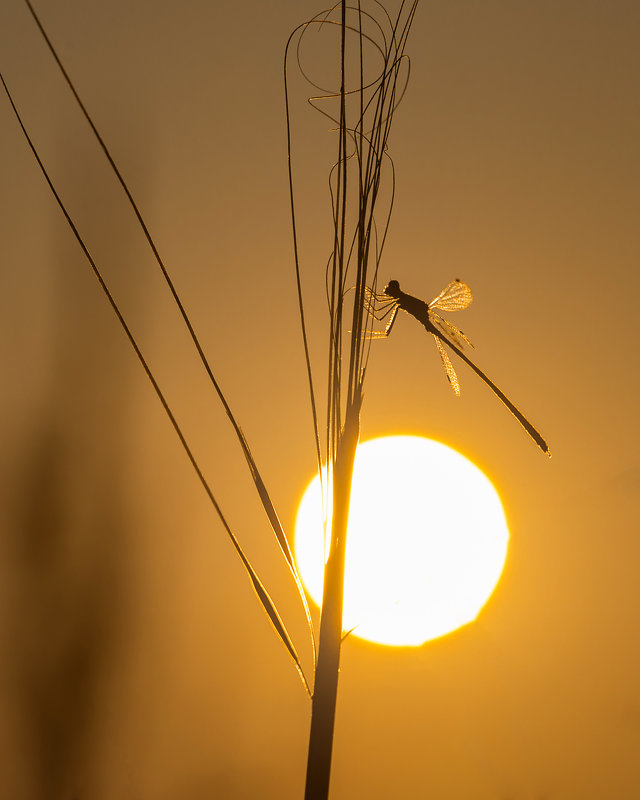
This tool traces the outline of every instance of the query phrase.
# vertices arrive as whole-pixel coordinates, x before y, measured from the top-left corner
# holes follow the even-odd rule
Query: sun
[[[434,440],[413,436],[389,436],[368,441],[358,446],[354,470],[347,544],[343,629],[358,637],[387,645],[416,646],[452,631],[474,620],[492,593],[500,577],[506,557],[509,534],[500,498],[488,478],[469,460],[451,448]],[[295,528],[295,553],[302,580],[313,600],[321,605],[324,562],[322,503],[318,477],[310,483],[299,505]]]

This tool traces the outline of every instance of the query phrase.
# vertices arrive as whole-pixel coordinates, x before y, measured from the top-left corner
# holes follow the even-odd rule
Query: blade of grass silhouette
[[[395,190],[393,165],[386,152],[391,120],[406,85],[400,86],[400,66],[405,62],[404,45],[418,3],[402,1],[396,20],[392,21],[383,6],[375,0],[376,18],[363,9],[360,2],[350,5],[344,0],[297,28],[287,42],[285,53],[285,91],[290,195],[299,302],[302,306],[301,265],[298,247],[292,156],[291,116],[287,78],[287,56],[296,32],[300,37],[296,51],[301,73],[317,89],[320,82],[312,80],[300,66],[300,41],[312,24],[340,27],[338,87],[322,97],[308,98],[311,105],[334,123],[337,136],[337,158],[328,175],[334,238],[325,275],[329,316],[325,439],[327,474],[322,497],[332,492],[333,510],[329,550],[326,557],[317,667],[315,676],[305,793],[306,800],[325,800],[328,796],[342,634],[342,607],[344,584],[344,557],[354,457],[359,435],[359,417],[370,341],[362,335],[368,274],[375,281],[388,227]],[[391,202],[384,201],[386,220],[380,242],[374,212],[380,201],[384,159],[391,163]],[[346,86],[346,38],[356,34],[357,48],[347,62],[360,73],[352,86]],[[364,73],[364,46],[374,45],[371,52],[382,55],[382,67],[376,63],[374,80]],[[313,417],[319,462],[320,440],[314,399]],[[348,321],[354,334],[348,344],[343,340]],[[309,381],[312,387],[310,359],[306,359]],[[349,284],[354,283],[352,296],[347,298]],[[375,240],[375,252],[369,256]]]
[[[28,133],[2,74],[0,72],[0,80],[25,138],[50,189],[72,232],[79,244],[101,288],[113,310],[168,417],[204,489],[248,574],[257,595],[275,630],[291,656],[307,692],[311,697],[311,691],[295,648],[275,606],[268,593],[245,554],[230,527],[215,497],[194,456],[170,407],[120,310],[103,277],[59,195]]]
[[[346,421],[349,436],[340,427],[340,392],[342,303],[344,296],[345,267],[346,197],[347,182],[346,167],[345,54],[346,4],[343,0],[341,7],[340,80],[340,118],[336,210],[334,214],[334,236],[332,256],[327,404],[327,469],[333,468],[332,492],[333,498],[330,550],[325,565],[317,668],[315,672],[305,789],[305,800],[327,800],[329,789],[341,645],[345,550],[353,465],[359,432],[359,407],[346,408]]]
[[[278,516],[251,452],[248,444],[212,370],[186,311],[135,200],[117,165],[80,97],[68,73],[62,63],[35,10],[29,0],[24,0],[36,24],[77,104],[89,125],[111,168],[122,188],[142,230],[188,331],[209,379],[217,394],[233,427],[242,449],[258,494],[272,529],[293,576],[305,613],[310,634],[314,665],[316,660],[316,648],[314,631],[308,604],[289,544]]]
[[[296,46],[296,58],[301,73],[313,87],[323,89],[309,77],[302,68],[300,58],[300,46],[303,36],[311,26],[316,25],[321,28],[324,24],[341,25],[341,22],[329,20],[328,16],[333,9],[316,14],[312,19],[296,27],[287,40],[284,56],[284,82],[289,182],[294,255],[298,296],[299,314],[301,322],[303,342],[311,402],[318,471],[322,482],[323,473],[317,410],[310,360],[302,292],[295,206],[295,198],[292,163],[291,120],[287,70],[289,49],[297,33],[299,37]],[[354,31],[368,41],[384,56],[386,51],[386,41],[382,27],[371,14],[362,14],[373,22],[382,36],[385,48],[380,47],[371,37],[363,34],[362,29],[347,25],[344,29]],[[327,113],[313,103],[313,99],[326,99],[340,96],[335,93],[323,98],[309,98],[309,104],[326,116],[339,127],[339,120]],[[329,301],[331,319],[336,317],[334,305],[337,288],[334,283]],[[330,397],[335,382],[332,380],[334,364],[330,363],[328,368],[330,377],[328,393]],[[362,97],[362,89],[372,87],[379,79],[378,75],[374,80],[360,89],[355,89],[345,95],[359,93]],[[334,340],[334,330],[330,334],[330,352],[334,351],[338,345]],[[330,184],[334,217],[337,212],[333,190]],[[335,263],[336,246],[330,260]],[[327,408],[329,409],[333,401],[329,400]],[[344,288],[345,272],[341,286]],[[354,133],[345,127],[345,132]],[[327,453],[330,446],[327,440]],[[336,441],[330,445],[335,448]],[[332,427],[327,423],[328,430]]]
[[[330,262],[333,266],[331,284],[328,288],[330,317],[334,321],[341,317],[343,305],[339,292],[346,290],[347,268],[336,272],[335,265],[339,263],[348,265],[357,240],[360,253],[368,254],[368,243],[375,221],[372,211],[376,199],[380,173],[380,159],[385,153],[390,118],[399,101],[395,93],[400,62],[406,59],[402,52],[407,31],[415,9],[414,3],[398,41],[397,34],[398,21],[394,27],[386,11],[382,8],[391,29],[390,39],[395,48],[388,47],[383,27],[372,15],[365,12],[358,6],[358,26],[346,24],[344,29],[358,34],[360,43],[360,60],[362,66],[362,42],[369,42],[383,57],[383,65],[379,74],[372,80],[365,82],[361,66],[361,86],[357,89],[345,90],[345,96],[358,94],[360,98],[360,116],[354,128],[340,122],[335,116],[323,110],[313,100],[329,100],[340,97],[340,93],[330,93],[323,97],[308,98],[311,105],[333,122],[343,138],[339,158],[330,174],[330,187],[335,231],[339,230],[338,222],[340,198],[336,196],[331,179],[335,171],[347,159],[357,156],[360,162],[364,141],[368,145],[365,171],[366,179],[362,178],[362,164],[359,177],[361,191],[359,208],[362,219],[368,217],[366,224],[361,220],[353,236],[346,259],[343,242],[341,247],[336,237]],[[297,279],[300,304],[301,296],[291,157],[291,127],[289,97],[287,82],[287,57],[294,35],[299,34],[296,51],[300,72],[311,85],[318,89],[324,89],[305,72],[300,63],[300,44],[311,25],[343,25],[336,20],[328,20],[328,14],[337,7],[326,12],[322,12],[296,28],[290,36],[285,49],[285,98],[288,133],[289,172],[295,257],[297,262]],[[328,389],[328,410],[340,395],[336,389],[340,363],[330,355]],[[354,386],[366,362],[360,349],[355,349],[356,360],[351,362],[348,398],[353,395]],[[375,118],[372,128],[376,133],[375,144],[364,132],[364,114],[375,103]],[[382,38],[382,46],[362,31],[362,18],[372,21]],[[380,248],[376,255],[376,272],[388,227],[394,192],[394,178],[393,165],[390,159],[392,171],[392,196]],[[332,354],[340,349],[341,331],[331,327],[329,350]],[[358,280],[358,297],[354,306],[354,314],[361,316],[362,280]],[[380,85],[365,105],[363,100],[364,90],[376,85]],[[347,156],[346,135],[354,142],[354,151]],[[327,441],[327,452],[336,446],[335,432],[333,438],[329,435]],[[340,420],[337,416],[335,428],[327,421],[327,430],[340,429]],[[318,442],[316,415],[314,407],[314,431]],[[342,184],[336,184],[338,195],[342,190]],[[390,85],[391,103],[386,102]],[[363,263],[367,259],[359,256],[358,263]],[[381,147],[380,153],[376,151],[376,146]],[[405,82],[401,95],[407,87]],[[359,136],[359,147],[355,134]]]
[[[317,669],[315,674],[305,790],[305,800],[327,800],[329,788],[341,650],[346,542],[353,469],[360,428],[359,418],[361,398],[357,404],[346,410],[345,425],[340,438],[334,464],[331,545],[325,567]]]
[[[323,480],[322,457],[320,443],[317,409],[310,356],[302,290],[300,262],[296,221],[292,164],[291,126],[287,70],[287,55],[290,44],[296,32],[306,24],[306,22],[292,32],[285,46],[283,66],[285,105],[287,148],[288,173],[294,256],[298,304],[300,322],[312,414],[312,418],[318,473],[321,484],[321,491],[324,497]]]

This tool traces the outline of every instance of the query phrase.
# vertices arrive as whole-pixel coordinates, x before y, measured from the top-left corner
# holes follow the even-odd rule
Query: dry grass
[[[300,317],[306,358],[319,472],[324,480],[325,493],[332,486],[332,498],[325,497],[325,508],[332,503],[332,521],[325,570],[317,668],[315,675],[305,797],[309,800],[323,800],[328,797],[341,645],[345,554],[353,466],[360,428],[360,415],[370,344],[367,299],[376,286],[393,203],[395,185],[393,165],[387,151],[392,118],[406,87],[409,72],[405,45],[418,3],[402,3],[394,19],[380,3],[348,5],[344,2],[297,27],[289,39],[285,53],[285,81],[292,222]],[[329,176],[334,240],[328,262],[326,288],[329,311],[329,326],[325,426],[321,434],[308,346],[301,281],[302,265],[296,231],[296,211],[292,127],[288,86],[289,63],[293,52],[300,70],[300,53],[305,37],[321,34],[336,25],[340,31],[338,51],[328,55],[339,62],[339,87],[327,90],[306,73],[305,78],[324,93],[310,97],[309,102],[332,122],[337,140],[337,157]]]
[[[407,84],[409,69],[405,46],[418,1],[401,2],[395,18],[378,1],[348,5],[344,2],[298,26],[287,42],[284,65],[294,257],[302,335],[305,349],[317,462],[326,489],[331,484],[333,512],[317,658],[310,611],[285,533],[247,441],[206,356],[143,216],[105,141],[99,133],[29,0],[24,0],[55,61],[121,187],[152,252],[210,382],[229,419],[272,530],[296,584],[307,619],[315,669],[313,682],[304,674],[298,653],[272,600],[231,527],[129,325],[100,268],[60,196],[22,120],[18,107],[2,75],[2,83],[22,132],[55,199],[167,415],[198,478],[246,570],[255,593],[291,657],[313,702],[306,798],[326,798],[328,793],[342,631],[342,606],[345,549],[353,464],[360,431],[360,419],[370,343],[367,335],[371,322],[365,310],[368,292],[375,291],[393,203],[395,184],[393,165],[387,151],[392,120]],[[299,53],[306,37],[338,30],[338,48],[328,47],[326,57],[333,65],[338,64],[339,85],[326,89],[304,75],[315,88],[309,102],[331,122],[338,152],[329,176],[333,236],[326,274],[326,291],[329,315],[325,403],[320,411],[310,356],[302,287],[303,259],[297,242],[295,165],[289,87],[292,54],[300,67]]]

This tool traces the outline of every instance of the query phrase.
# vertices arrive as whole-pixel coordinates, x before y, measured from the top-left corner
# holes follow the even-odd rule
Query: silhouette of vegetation
[[[280,641],[284,644],[312,701],[305,800],[327,800],[329,789],[341,646],[345,637],[342,622],[345,552],[353,465],[359,437],[364,388],[379,302],[385,298],[378,290],[379,274],[395,192],[395,174],[389,152],[390,127],[409,80],[409,63],[405,48],[418,3],[402,0],[394,17],[378,0],[339,3],[297,26],[286,43],[284,68],[293,250],[302,339],[304,346],[317,464],[322,481],[325,519],[332,518],[327,544],[323,599],[317,650],[309,608],[287,537],[241,427],[222,390],[142,214],[106,143],[99,133],[29,0],[24,0],[76,102],[111,167],[142,230],[211,385],[223,407],[248,466],[250,476],[279,547],[293,577],[307,621],[313,655],[314,676],[308,676],[280,613],[233,531],[125,317],[102,272],[60,196],[20,116],[19,108],[1,74],[1,79],[14,113],[43,175],[104,294],[148,378],[208,498],[220,520]],[[337,154],[329,170],[329,196],[334,239],[327,246],[326,299],[328,307],[327,360],[322,366],[327,386],[323,404],[318,399],[317,369],[311,360],[302,278],[306,261],[299,242],[294,119],[290,73],[295,67],[313,89],[308,102],[330,123]],[[48,681],[59,683],[54,695],[65,698],[71,686],[76,694],[78,715],[88,707],[95,673],[109,639],[101,622],[106,603],[104,589],[98,585],[83,598],[83,613],[76,618],[77,630],[68,647],[43,666],[43,674],[25,677],[25,691],[33,700],[34,737],[49,741],[55,728],[56,710],[41,701]],[[44,503],[24,519],[31,549],[24,552],[25,572],[41,582],[58,580],[45,551],[55,546],[57,532],[64,529],[55,482],[60,444],[45,438],[35,459],[31,483],[38,485]],[[496,386],[433,323],[429,304],[388,289],[385,296],[394,301],[392,322],[399,307],[414,314],[436,338],[442,356],[441,339],[487,383],[545,452],[547,443]],[[310,73],[304,62],[304,48],[310,37],[337,33],[326,49],[326,59],[338,69],[336,86]],[[59,750],[50,750],[42,760],[42,786],[61,787],[64,783],[64,756],[74,743],[59,739]],[[458,379],[445,353],[442,360],[454,389]],[[61,581],[54,591],[64,593],[69,587]],[[422,304],[418,314],[409,305]],[[46,529],[42,514],[51,520]]]
[[[307,800],[323,800],[328,797],[341,647],[343,640],[343,603],[345,556],[353,467],[360,429],[360,414],[371,341],[368,334],[372,323],[366,309],[370,291],[375,292],[392,208],[395,185],[393,163],[387,150],[393,116],[406,88],[409,70],[405,47],[418,2],[402,2],[393,19],[380,2],[348,4],[345,0],[297,27],[289,38],[285,52],[285,82],[292,226],[301,327],[305,350],[319,473],[323,477],[325,521],[331,506],[331,529],[328,535],[317,666],[315,674],[305,796]],[[291,50],[305,79],[318,92],[308,101],[331,122],[337,142],[337,159],[330,171],[333,241],[327,267],[326,291],[329,310],[327,389],[324,431],[321,435],[306,330],[301,276],[302,264],[297,233],[293,142],[288,77]],[[307,37],[328,32],[338,28],[338,50],[326,49],[333,63],[339,63],[339,86],[326,86],[305,71],[301,56]]]
[[[392,19],[382,4],[374,0],[368,8],[343,2],[298,27],[289,39],[285,56],[285,77],[294,253],[302,332],[306,354],[318,465],[326,489],[332,485],[333,518],[326,572],[318,657],[314,680],[307,797],[325,797],[328,791],[342,629],[342,603],[345,545],[352,471],[360,425],[359,418],[369,352],[365,299],[370,286],[375,289],[393,201],[394,183],[393,166],[387,150],[391,122],[408,80],[408,62],[404,50],[418,2],[401,3],[397,17]],[[321,436],[307,340],[301,282],[301,264],[297,239],[291,131],[287,78],[289,47],[296,41],[296,60],[301,69],[300,50],[304,35],[312,28],[322,31],[337,26],[340,32],[338,52],[328,54],[340,64],[340,85],[328,90],[304,76],[323,93],[310,99],[311,104],[337,125],[338,156],[329,176],[335,237],[327,270],[327,291],[330,319],[325,433]],[[128,324],[99,267],[60,196],[26,128],[4,77],[0,75],[1,82],[26,140],[55,199],[157,395],[201,483],[248,574],[253,587],[278,636],[288,650],[310,695],[313,689],[304,674],[298,654],[274,604],[232,530]],[[212,370],[142,215],[123,177],[29,0],[24,0],[74,98],[116,176],[151,249],[211,383],[233,427],[273,531],[296,582],[307,617],[316,665],[315,642],[309,610],[287,539],[246,440]],[[381,224],[374,214],[384,195],[383,175],[388,164],[389,182]]]

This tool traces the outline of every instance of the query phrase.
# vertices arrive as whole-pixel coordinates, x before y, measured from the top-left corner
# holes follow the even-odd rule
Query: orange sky
[[[554,458],[545,459],[485,387],[461,365],[462,399],[448,390],[433,344],[407,316],[398,320],[391,340],[376,345],[363,408],[363,438],[405,431],[437,438],[461,451],[487,472],[503,497],[513,537],[503,581],[475,625],[418,649],[390,650],[349,638],[343,650],[332,798],[463,800],[634,800],[640,787],[640,635],[637,303],[639,280],[640,6],[627,0],[422,4],[410,40],[411,82],[391,134],[398,193],[382,273],[427,300],[455,276],[471,285],[476,300],[461,325],[476,345],[475,357],[549,439]],[[310,705],[173,433],[33,162],[6,101],[0,101],[1,452],[0,675],[0,797],[145,800],[270,797],[289,800],[302,797]],[[42,19],[136,196],[261,467],[287,530],[291,530],[298,499],[315,466],[297,314],[287,190],[281,51],[291,28],[319,9],[305,0],[270,3],[40,1]],[[0,11],[0,65],[66,201],[107,274],[235,530],[276,600],[308,662],[302,616],[226,420],[205,381],[129,212],[21,1],[5,0]],[[305,108],[303,88],[296,83],[294,105],[304,267],[315,364],[323,374],[325,309],[321,287],[332,238],[326,177],[335,144],[326,122]]]

